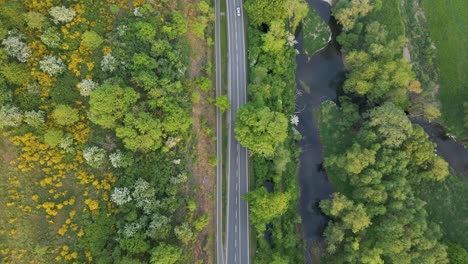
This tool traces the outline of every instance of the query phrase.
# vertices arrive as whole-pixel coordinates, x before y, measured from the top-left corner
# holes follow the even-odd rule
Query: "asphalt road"
[[[227,264],[246,264],[250,263],[249,254],[249,233],[248,206],[241,198],[248,190],[248,159],[247,150],[239,144],[235,138],[234,129],[235,116],[239,107],[246,103],[246,61],[244,19],[244,14],[242,6],[242,0],[227,0],[227,8],[226,12],[228,28],[228,91],[231,102],[231,108],[228,114],[228,151],[227,166],[228,170],[227,175],[227,204],[226,249],[225,258]],[[240,15],[238,15],[237,8],[240,8]]]

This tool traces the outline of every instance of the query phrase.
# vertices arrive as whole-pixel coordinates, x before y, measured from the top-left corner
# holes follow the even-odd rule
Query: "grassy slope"
[[[404,27],[403,22],[401,17],[400,6],[400,0],[384,0],[382,4],[382,8],[376,12],[372,13],[369,18],[371,20],[375,20],[382,24],[386,26],[390,39],[393,39],[399,36],[404,35]]]
[[[459,244],[468,249],[468,227],[466,224],[468,220],[468,208],[466,204],[468,200],[468,184],[466,179],[461,176],[456,176],[450,175],[444,183],[429,184],[422,186],[420,195],[427,203],[426,208],[429,214],[431,220],[439,224],[446,239]]]
[[[466,69],[468,66],[468,53],[466,44],[468,41],[468,4],[467,0],[452,0],[448,1],[432,0],[422,0],[422,5],[428,20],[429,28],[432,37],[437,47],[437,61],[440,71],[440,75],[441,89],[439,95],[442,105],[442,116],[446,124],[449,128],[451,132],[464,139],[468,139],[468,132],[463,130],[463,102],[468,102],[468,81],[466,78]]]

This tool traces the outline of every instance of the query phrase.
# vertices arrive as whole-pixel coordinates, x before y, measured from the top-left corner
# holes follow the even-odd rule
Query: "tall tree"
[[[90,96],[90,120],[95,123],[105,128],[114,128],[116,125],[118,120],[120,120],[132,105],[138,100],[139,94],[129,87],[121,87],[115,84],[105,83],[92,92]]]
[[[248,148],[254,153],[266,156],[273,156],[276,149],[287,137],[287,133],[288,121],[284,114],[272,111],[267,107],[257,107],[255,104],[247,103],[239,109],[236,117],[235,128],[234,127],[236,137],[242,145]]]

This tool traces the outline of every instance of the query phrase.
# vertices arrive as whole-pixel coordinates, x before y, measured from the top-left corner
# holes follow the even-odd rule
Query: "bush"
[[[57,123],[57,124],[65,126],[70,125],[76,123],[79,119],[79,117],[78,110],[71,107],[67,105],[57,105],[57,107],[53,110],[52,114],[53,120],[54,118]]]
[[[24,83],[27,79],[28,74],[26,68],[24,64],[16,63],[8,63],[10,64],[3,65],[1,70],[0,71],[3,76],[4,76],[8,83],[15,85],[20,85]]]
[[[57,130],[51,129],[49,131],[48,129],[44,135],[44,142],[53,147],[57,146],[60,143],[63,136],[63,132],[61,130]]]
[[[104,40],[100,35],[93,31],[87,31],[83,33],[81,37],[81,45],[89,49],[90,50],[94,50],[100,46],[103,42]]]
[[[56,31],[52,28],[47,28],[43,33],[40,38],[41,40],[47,47],[52,48],[57,48],[60,46],[61,42],[61,35]]]

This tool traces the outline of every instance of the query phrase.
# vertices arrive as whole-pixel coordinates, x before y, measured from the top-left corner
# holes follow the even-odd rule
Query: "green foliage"
[[[267,53],[274,54],[282,53],[285,45],[286,43],[287,37],[285,28],[285,24],[281,21],[273,21],[268,32],[266,34],[262,35],[263,44],[262,46],[262,50]]]
[[[378,21],[387,28],[388,36],[389,39],[396,39],[400,36],[405,35],[404,25],[403,25],[401,12],[400,9],[400,0],[381,0],[381,8],[375,9],[369,14],[368,19]]]
[[[116,127],[116,133],[117,137],[121,138],[126,148],[132,151],[140,151],[145,152],[152,151],[156,150],[160,148],[162,144],[162,128],[160,122],[156,119],[146,112],[140,112],[136,115],[130,113],[126,115],[123,122],[123,126]]]
[[[142,21],[138,21],[133,24],[132,24],[136,30],[136,35],[140,40],[148,42],[154,39],[156,35],[156,29],[154,26],[147,22]]]
[[[57,146],[61,141],[63,137],[63,132],[60,130],[50,129],[46,131],[44,135],[44,142],[48,144],[53,147]]]
[[[79,117],[78,110],[71,107],[67,105],[57,105],[53,111],[52,113],[52,117],[56,122],[58,124],[63,126],[67,126],[76,123],[79,119]]]
[[[112,236],[116,233],[113,229],[114,220],[110,218],[103,214],[100,214],[84,221],[84,228],[86,231],[83,237],[79,240],[78,247],[83,250],[90,252],[97,263],[112,263],[111,254],[111,247]]]
[[[249,216],[252,223],[260,233],[265,230],[267,224],[273,219],[281,216],[285,213],[288,208],[291,197],[289,193],[281,193],[277,192],[273,193],[268,193],[265,188],[259,188],[255,190],[248,193],[245,197],[245,199],[249,205]]]
[[[37,12],[31,11],[29,11],[29,12],[25,14],[25,19],[27,24],[30,29],[36,29],[40,31],[44,30],[43,29],[48,27],[48,22],[46,17],[42,14]]]
[[[0,72],[8,82],[9,83],[13,85],[20,85],[24,83],[27,79],[28,74],[26,68],[24,64],[13,62],[8,64],[2,65]]]
[[[182,257],[183,252],[182,251],[179,247],[172,245],[168,245],[164,243],[161,243],[155,248],[151,251],[151,256],[150,263],[153,264],[174,264],[178,262]]]
[[[274,21],[284,21],[289,18],[293,32],[297,26],[303,18],[307,15],[308,7],[307,3],[302,0],[277,0],[273,1],[263,0],[250,0],[245,2],[245,8],[248,13],[250,19],[252,24],[259,26],[262,24],[266,24],[270,25]]]
[[[467,264],[468,262],[468,252],[462,247],[459,244],[451,243],[449,244],[448,245],[448,251],[447,249],[449,259],[451,264]]]
[[[370,121],[368,123],[370,127],[372,127],[379,137],[384,139],[382,142],[383,145],[396,148],[400,146],[409,136],[412,132],[412,127],[411,123],[408,119],[403,111],[392,103],[387,103],[382,106],[372,109],[369,114]]]
[[[145,233],[139,232],[134,235],[135,236],[129,237],[124,237],[119,240],[119,243],[120,247],[131,255],[136,255],[146,253],[150,249],[150,245],[146,239]]]
[[[438,94],[441,104],[442,119],[445,125],[451,133],[457,136],[460,140],[464,140],[468,138],[468,130],[465,129],[463,121],[465,116],[463,106],[464,102],[468,102],[468,82],[463,73],[467,67],[468,61],[468,50],[465,48],[468,41],[468,35],[464,33],[468,22],[468,17],[464,15],[468,12],[468,6],[465,1],[461,0],[452,1],[450,5],[446,5],[442,2],[424,0],[420,2],[424,10],[428,22],[430,34],[435,43],[436,63],[440,71],[440,91]]]
[[[140,96],[132,88],[126,87],[121,87],[115,84],[105,83],[99,87],[90,94],[90,120],[95,123],[105,128],[114,128],[119,120],[123,117],[130,107],[137,101]]]
[[[363,0],[365,1],[357,0],[338,0],[332,8],[332,14],[343,27],[344,30],[347,31],[353,28],[360,17],[366,16],[369,12],[373,10],[374,6],[372,4],[373,0]]]
[[[314,9],[309,9],[307,16],[303,20],[302,27],[304,39],[303,40],[304,50],[308,56],[311,56],[321,49],[325,47],[331,38],[331,34],[330,30],[328,26],[322,19]]]
[[[95,50],[97,48],[102,44],[104,40],[99,34],[94,31],[87,31],[83,33],[81,37],[81,45],[91,50]]]
[[[248,148],[253,153],[266,156],[272,156],[279,145],[285,141],[287,135],[288,119],[281,113],[272,111],[267,107],[259,108],[255,105],[251,103],[248,103],[239,108],[236,118],[235,129],[236,137],[242,145]]]
[[[217,97],[215,102],[215,106],[219,108],[223,114],[226,110],[227,110],[231,108],[231,104],[228,96],[224,95]]]
[[[194,223],[194,227],[197,232],[199,232],[205,228],[208,224],[209,222],[209,218],[208,214],[204,214],[197,218]]]

